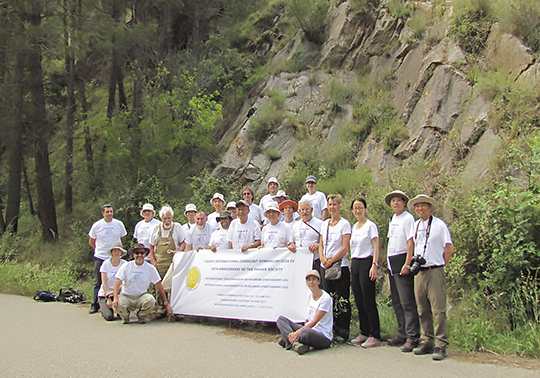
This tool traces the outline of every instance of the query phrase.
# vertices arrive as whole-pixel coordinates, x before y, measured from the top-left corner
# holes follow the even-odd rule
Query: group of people
[[[284,248],[296,253],[297,248],[307,248],[313,255],[312,269],[306,276],[306,283],[311,292],[306,323],[301,326],[282,316],[276,322],[283,337],[279,342],[281,346],[303,354],[312,349],[327,348],[332,341],[344,342],[349,339],[351,315],[350,293],[351,287],[358,311],[360,334],[350,342],[354,345],[370,348],[381,345],[380,324],[376,301],[376,284],[380,256],[378,227],[367,216],[367,202],[361,198],[354,199],[350,207],[356,220],[353,225],[341,216],[342,196],[316,191],[317,179],[311,175],[306,178],[307,192],[297,204],[286,195],[275,176],[269,179],[267,185],[269,193],[261,198],[259,205],[254,203],[254,191],[249,187],[242,189],[242,200],[226,203],[222,194],[216,193],[209,201],[216,211],[208,215],[191,204],[186,205],[184,214],[189,221],[184,225],[174,222],[174,211],[166,205],[159,212],[160,221],[155,219],[155,210],[151,204],[144,204],[140,214],[143,219],[135,227],[134,236],[137,244],[129,251],[135,259],[128,263],[120,258],[128,252],[122,248],[126,231],[121,221],[114,219],[112,205],[103,205],[103,218],[94,224],[89,233],[89,243],[94,249],[95,286],[90,313],[101,312],[105,319],[112,320],[115,316],[113,310],[128,324],[134,314],[140,323],[173,314],[161,282],[170,266],[175,253],[194,250],[209,249],[215,252],[226,249]],[[438,203],[427,195],[419,195],[411,200],[404,192],[396,190],[384,196],[385,203],[395,212],[389,223],[387,256],[392,304],[398,323],[398,333],[386,342],[391,346],[400,346],[402,352],[412,352],[417,355],[432,354],[434,360],[444,360],[448,343],[446,319],[446,285],[444,268],[453,254],[453,245],[448,228],[442,220],[432,215]],[[157,300],[147,291],[152,283]],[[417,221],[406,207],[419,217]]]

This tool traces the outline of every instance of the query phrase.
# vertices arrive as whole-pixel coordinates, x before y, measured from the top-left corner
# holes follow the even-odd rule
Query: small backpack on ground
[[[37,291],[34,296],[34,300],[39,301],[49,302],[58,300],[58,293],[54,291]]]
[[[84,292],[80,291],[81,290],[76,290],[70,287],[63,287],[60,289],[60,293],[58,296],[58,300],[64,302],[73,303],[77,303],[85,301],[86,299]]]

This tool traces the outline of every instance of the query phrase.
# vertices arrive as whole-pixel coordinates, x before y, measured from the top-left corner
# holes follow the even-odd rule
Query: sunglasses
[[[136,255],[142,255],[146,254],[146,251],[142,250],[143,251],[139,250],[137,250],[133,251],[133,254]]]

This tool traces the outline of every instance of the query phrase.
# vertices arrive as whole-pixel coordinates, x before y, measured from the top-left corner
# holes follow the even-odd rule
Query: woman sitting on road
[[[113,291],[116,280],[116,274],[122,265],[127,262],[121,258],[127,253],[120,242],[114,242],[108,252],[111,257],[108,260],[104,261],[100,269],[102,285],[98,293],[98,301],[103,318],[108,321],[114,320],[115,316],[112,306],[113,298]]]
[[[295,323],[283,316],[280,316],[277,321],[277,326],[281,333],[282,337],[277,343],[288,350],[292,349],[301,355],[307,353],[311,348],[316,349],[323,349],[328,348],[331,344],[333,336],[333,317],[332,312],[333,304],[332,299],[329,294],[319,288],[321,280],[319,272],[315,270],[310,270],[305,277],[308,288],[311,290],[310,300],[308,306],[308,318],[303,326]]]

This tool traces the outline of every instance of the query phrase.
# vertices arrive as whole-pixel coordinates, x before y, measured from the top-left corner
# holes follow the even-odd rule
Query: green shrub
[[[518,37],[529,47],[535,52],[540,52],[540,3],[536,0],[516,0],[506,3],[500,12],[500,17],[503,28]]]
[[[251,127],[248,133],[250,139],[256,142],[261,142],[267,139],[283,121],[285,117],[285,113],[283,109],[283,105],[286,97],[278,91],[272,91],[269,94],[269,100],[262,105],[257,111],[255,115],[250,118]]]
[[[359,188],[367,188],[371,185],[372,176],[371,172],[363,170],[340,170],[335,173],[335,175],[326,179],[318,179],[318,190],[319,190],[327,194],[340,194],[344,197],[348,197],[351,192],[356,190]],[[345,204],[341,206],[346,209],[348,205]]]
[[[468,53],[473,54],[477,54],[485,48],[485,43],[489,35],[490,30],[495,18],[493,14],[494,11],[489,0],[471,0],[458,2],[456,6],[456,14],[450,26],[450,33],[453,34],[460,46]]]
[[[412,13],[412,5],[408,1],[404,0],[391,0],[386,2],[384,6],[386,7],[390,15],[396,18],[400,18],[405,19],[409,18]]]
[[[281,152],[274,148],[270,147],[266,149],[265,148],[264,155],[272,161],[274,161],[279,160],[282,156]]]
[[[382,2],[379,0],[351,0],[349,1],[350,7],[352,12],[357,13],[371,13],[376,10],[379,5]]]
[[[318,44],[321,44],[325,39],[325,28],[327,24],[327,20],[329,8],[329,2],[325,0],[292,0],[289,4],[289,10],[293,15],[298,25],[304,32],[306,39],[311,42]]]
[[[339,78],[334,78],[328,82],[323,89],[325,96],[330,100],[331,104],[339,108],[343,108],[347,104],[353,103],[358,96],[358,85],[354,82],[343,83]]]

